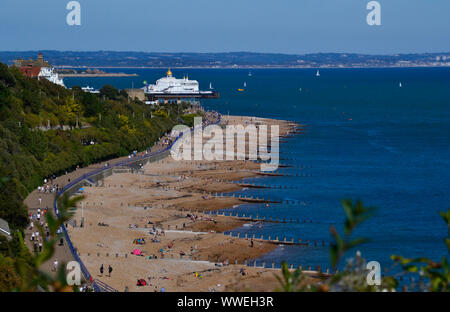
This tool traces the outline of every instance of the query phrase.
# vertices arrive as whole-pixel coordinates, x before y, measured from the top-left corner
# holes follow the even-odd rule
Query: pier
[[[219,92],[202,92],[198,93],[191,93],[193,94],[185,93],[172,93],[150,94],[146,94],[147,100],[151,102],[163,102],[166,104],[172,101],[176,101],[179,105],[184,101],[190,101],[194,99],[216,99],[220,97]]]

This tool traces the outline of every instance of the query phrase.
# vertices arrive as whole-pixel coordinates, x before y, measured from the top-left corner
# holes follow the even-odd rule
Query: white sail
[[[316,75],[318,78],[320,75],[320,71],[318,69]]]

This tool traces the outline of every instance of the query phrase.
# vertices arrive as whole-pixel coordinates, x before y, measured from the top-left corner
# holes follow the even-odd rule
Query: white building
[[[154,85],[148,85],[144,87],[145,93],[150,94],[185,94],[189,95],[200,94],[199,85],[198,81],[194,80],[189,80],[187,76],[182,79],[178,79],[173,76],[171,70],[169,69],[166,77],[158,79]]]
[[[54,72],[54,68],[52,67],[41,67],[38,77],[40,79],[41,77],[46,79],[55,84],[65,87],[64,83],[62,78],[61,77],[60,79],[58,74]]]

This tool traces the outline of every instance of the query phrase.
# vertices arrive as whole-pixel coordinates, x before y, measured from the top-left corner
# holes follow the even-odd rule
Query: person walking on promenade
[[[102,264],[100,268],[100,275],[103,276],[104,269],[103,264]]]
[[[53,264],[53,271],[57,271],[58,263],[58,259],[56,258]]]
[[[111,277],[111,274],[113,269],[112,268],[110,264],[108,268],[109,277]]]

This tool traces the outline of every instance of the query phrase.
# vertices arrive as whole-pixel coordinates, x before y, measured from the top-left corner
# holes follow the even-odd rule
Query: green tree
[[[100,90],[100,94],[101,96],[107,98],[105,99],[115,100],[119,96],[119,92],[114,86],[110,85],[104,85]]]

